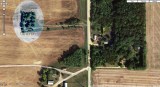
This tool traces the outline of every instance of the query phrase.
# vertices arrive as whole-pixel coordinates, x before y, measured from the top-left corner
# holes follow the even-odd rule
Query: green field
[[[87,0],[82,0],[78,1],[81,3],[79,3],[80,11],[79,10],[80,14],[79,13],[80,17],[81,20],[86,20],[87,18]]]
[[[87,71],[86,71],[84,72],[83,72],[78,75],[77,75],[74,77],[66,81],[68,83],[68,87],[89,87],[87,86],[88,84],[87,80],[88,82],[88,78]]]

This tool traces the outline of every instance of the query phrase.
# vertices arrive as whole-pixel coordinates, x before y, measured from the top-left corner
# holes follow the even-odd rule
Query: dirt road
[[[85,67],[87,68],[84,68],[71,74],[71,75],[64,79],[59,81],[53,85],[53,87],[57,87],[58,85],[64,81],[66,81],[71,78],[81,73],[81,72],[85,72],[84,71],[88,70],[89,67]]]

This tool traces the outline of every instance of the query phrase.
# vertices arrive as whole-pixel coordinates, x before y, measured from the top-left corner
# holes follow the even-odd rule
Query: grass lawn
[[[79,7],[80,5],[80,15],[79,13],[80,16],[81,21],[82,20],[86,20],[87,18],[87,0],[80,0]]]
[[[87,80],[88,82],[88,78],[87,71],[83,72],[78,75],[77,75],[74,77],[66,81],[68,83],[68,87],[87,87],[88,83]]]

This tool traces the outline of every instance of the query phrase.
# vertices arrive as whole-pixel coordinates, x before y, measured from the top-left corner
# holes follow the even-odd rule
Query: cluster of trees
[[[52,78],[54,77],[52,76],[56,74],[57,76],[59,73],[59,72],[53,69],[41,68],[41,69],[38,73],[40,76],[39,81],[41,81],[37,83],[41,86],[39,87],[46,87],[43,85],[47,85],[48,84],[48,80],[54,80],[54,81],[58,80],[57,77]]]
[[[79,67],[83,66],[85,58],[86,58],[86,54],[84,49],[83,48],[79,48],[77,45],[73,45],[69,50],[63,52],[63,55],[59,58],[59,62],[62,63],[67,66],[72,67]]]
[[[81,67],[83,64],[83,59],[85,59],[85,54],[84,49],[80,48],[81,49],[78,49],[72,54],[65,58],[64,59],[63,63],[68,66],[75,67]]]
[[[100,66],[105,66],[106,64],[107,63],[111,63],[109,64],[115,65],[117,61],[116,56],[116,51],[115,53],[114,49],[108,47],[98,46],[91,46],[91,65],[92,69],[95,69],[95,67]]]
[[[127,69],[145,69],[146,67],[146,50],[145,31],[145,4],[137,4],[127,3],[126,0],[100,0],[102,1],[96,0],[92,0],[92,12],[95,12],[95,9],[105,13],[93,14],[96,15],[100,15],[100,18],[104,18],[105,19],[101,22],[99,23],[103,23],[100,25],[102,26],[100,30],[106,25],[111,24],[111,28],[112,30],[110,33],[111,38],[108,46],[96,47],[91,47],[91,51],[93,51],[93,53],[91,53],[92,61],[91,60],[92,68],[93,68],[97,66],[104,65],[105,65],[106,62],[112,64],[116,63],[117,65],[121,58],[125,58],[126,60],[125,66],[129,68]],[[95,19],[90,19],[94,22],[92,23],[98,22],[96,21],[101,19],[97,18]],[[101,7],[101,5],[98,4],[100,3],[105,3],[103,8],[99,8],[99,6]],[[111,14],[104,15],[102,15],[106,13],[104,12],[108,12]],[[95,29],[99,29],[97,27],[91,26],[95,28]],[[90,18],[93,18],[97,16],[94,16]],[[108,19],[110,23],[106,23],[108,22]],[[106,7],[109,7],[107,10]],[[106,22],[102,22],[104,21],[106,21]]]
[[[47,82],[48,74],[49,69],[44,68],[43,67],[39,73],[41,77],[40,76],[40,81],[43,82]]]
[[[21,15],[21,20],[20,25],[22,33],[33,31],[33,27],[35,26],[35,19],[36,17],[35,12],[28,12],[20,11]]]
[[[112,0],[91,0],[91,18],[92,26],[91,26],[93,30],[102,32],[102,31],[104,27],[109,27],[107,28],[111,27],[112,21],[111,23],[112,19],[111,20],[112,12],[112,8],[113,8],[112,4]]]

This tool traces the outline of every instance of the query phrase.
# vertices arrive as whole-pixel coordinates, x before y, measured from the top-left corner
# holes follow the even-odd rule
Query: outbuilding
[[[54,83],[54,81],[53,80],[49,80],[48,83],[48,85],[53,85]]]
[[[65,80],[63,83],[63,87],[68,87],[68,84]]]

